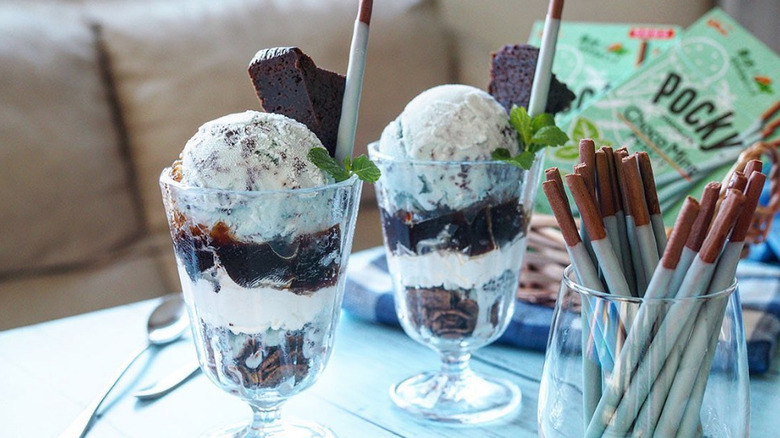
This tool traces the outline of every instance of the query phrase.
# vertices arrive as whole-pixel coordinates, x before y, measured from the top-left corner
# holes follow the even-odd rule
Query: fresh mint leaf
[[[502,161],[507,161],[511,159],[511,155],[508,149],[504,148],[498,148],[492,152],[491,155],[493,160]]]
[[[364,155],[360,155],[353,160],[351,164],[351,171],[363,181],[373,183],[377,181],[381,175],[379,168],[367,157]]]
[[[534,133],[531,142],[532,145],[538,145],[537,151],[546,146],[559,146],[564,144],[570,139],[561,129],[554,125],[543,127]]]
[[[513,106],[510,112],[510,123],[518,133],[523,146],[529,145],[533,134],[531,123],[531,119],[527,111],[524,107]]]
[[[547,113],[541,113],[531,119],[531,125],[533,133],[535,133],[541,129],[548,126],[554,126],[555,124],[554,118],[551,114]]]
[[[507,149],[501,148],[494,150],[491,157],[495,160],[505,161],[527,170],[532,166],[536,153],[549,146],[559,146],[565,144],[569,139],[567,135],[555,125],[554,117],[550,114],[542,113],[531,118],[524,107],[513,106],[510,112],[510,123],[518,133],[518,138],[520,145],[520,153],[513,158]]]
[[[331,157],[327,150],[323,148],[317,147],[311,149],[308,154],[309,160],[316,166],[333,177],[336,182],[340,182],[349,179],[353,173],[363,181],[372,183],[377,181],[381,174],[377,166],[364,155],[357,157],[352,161],[347,156],[344,160],[344,166],[339,165],[335,158]]]
[[[336,182],[344,181],[350,177],[349,171],[340,166],[336,160],[332,157],[330,155],[326,149],[318,147],[314,147],[308,153],[308,159],[316,166],[333,177]]]
[[[526,170],[530,170],[534,162],[535,155],[532,151],[526,151],[513,158],[513,162],[520,167]]]
[[[526,170],[530,169],[534,162],[535,154],[529,151],[523,152],[514,157],[511,157],[509,151],[503,148],[499,148],[491,153],[493,160],[506,162]]]

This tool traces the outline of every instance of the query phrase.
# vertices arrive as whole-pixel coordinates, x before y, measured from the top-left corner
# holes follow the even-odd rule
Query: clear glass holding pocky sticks
[[[579,211],[585,233],[578,233],[564,190],[563,179],[556,168],[548,169],[543,187],[560,227],[572,262],[563,280],[556,306],[541,385],[538,418],[541,436],[629,437],[638,436],[743,436],[748,429],[749,411],[747,356],[735,272],[765,179],[760,161],[754,160],[734,173],[718,206],[719,184],[709,184],[700,202],[688,196],[667,239],[664,229],[654,230],[649,212],[658,209],[652,172],[641,154],[612,153],[615,167],[623,170],[619,185],[611,181],[618,176],[605,163],[608,147],[597,152],[587,144],[580,146],[579,164],[564,178]],[[621,208],[630,252],[611,242],[621,236],[609,231],[605,219]],[[569,409],[560,408],[572,400],[583,400]],[[621,263],[631,257],[632,263]]]

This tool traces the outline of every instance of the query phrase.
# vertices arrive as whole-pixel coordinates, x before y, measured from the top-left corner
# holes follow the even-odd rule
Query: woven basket
[[[517,298],[530,303],[550,306],[554,306],[557,297],[564,268],[570,263],[563,238],[553,216],[535,213],[532,218],[528,235],[528,251],[525,255]],[[746,238],[747,243],[743,257],[747,255],[750,245],[761,243],[765,241],[774,217],[780,210],[780,155],[776,147],[767,143],[759,142],[748,148],[743,152],[727,175],[723,187],[727,185],[732,173],[736,171],[742,171],[747,163],[753,159],[760,159],[772,165],[768,178],[770,186],[770,202],[766,205],[759,205]]]

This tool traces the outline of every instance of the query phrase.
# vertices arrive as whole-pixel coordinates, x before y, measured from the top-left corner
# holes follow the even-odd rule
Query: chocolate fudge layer
[[[438,250],[448,250],[457,251],[469,256],[478,256],[498,248],[525,233],[526,223],[524,212],[516,197],[505,202],[494,205],[477,205],[453,212],[435,213],[430,217],[417,218],[411,212],[399,211],[393,215],[381,208],[382,222],[387,243],[394,252],[404,249],[419,255]],[[442,240],[441,236],[447,236],[446,243],[434,247],[424,244],[425,241]]]
[[[235,239],[225,224],[219,223],[209,230],[204,227],[181,228],[174,233],[174,248],[193,283],[206,271],[218,263],[222,265],[230,278],[237,284],[246,288],[258,287],[265,281],[284,285],[290,292],[301,295],[308,295],[326,287],[337,284],[341,249],[341,230],[339,224],[320,232],[295,237],[292,241],[281,239],[265,242],[245,242]],[[214,282],[215,292],[219,292],[219,282]]]

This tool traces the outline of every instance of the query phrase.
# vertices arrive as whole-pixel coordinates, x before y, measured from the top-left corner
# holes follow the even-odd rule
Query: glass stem
[[[470,354],[463,352],[442,352],[441,357],[441,373],[447,377],[451,381],[457,381],[464,380],[468,377],[473,374],[469,366]]]
[[[276,404],[271,406],[265,406],[261,407],[252,405],[253,416],[250,428],[251,433],[245,436],[251,437],[278,436],[278,433],[282,431],[281,410],[281,404]]]

